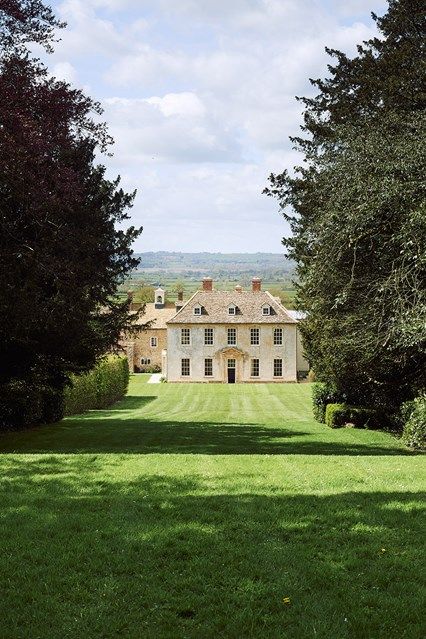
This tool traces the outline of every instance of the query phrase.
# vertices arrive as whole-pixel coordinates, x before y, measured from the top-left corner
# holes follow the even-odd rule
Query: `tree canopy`
[[[293,237],[283,240],[290,256],[297,261],[299,278],[298,305],[309,314],[302,327],[307,353],[318,379],[331,383],[351,401],[367,405],[380,405],[390,412],[425,385],[426,357],[426,214],[424,177],[426,168],[424,71],[425,67],[425,20],[424,3],[416,0],[390,0],[387,14],[380,18],[373,15],[381,35],[358,46],[358,55],[351,59],[339,51],[327,50],[336,63],[329,66],[330,78],[311,82],[319,91],[313,98],[299,98],[305,106],[303,136],[292,139],[304,158],[304,165],[295,168],[294,174],[272,175],[266,193],[277,198],[292,229]]]
[[[141,231],[131,226],[125,230],[122,225],[127,219],[135,195],[124,192],[119,185],[120,179],[107,179],[105,167],[95,163],[96,151],[106,151],[111,142],[105,124],[100,122],[101,108],[98,104],[68,84],[51,78],[43,65],[30,57],[25,45],[35,41],[50,49],[55,27],[59,26],[50,9],[36,0],[0,0],[0,289],[0,383],[8,384],[16,380],[25,380],[28,385],[41,377],[50,385],[62,387],[70,373],[87,370],[118,341],[121,331],[128,327],[128,305],[116,301],[115,293],[118,285],[138,262],[132,255],[131,244]]]

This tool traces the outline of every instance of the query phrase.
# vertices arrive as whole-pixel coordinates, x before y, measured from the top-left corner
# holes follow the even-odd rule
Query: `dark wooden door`
[[[233,384],[235,383],[235,369],[228,369],[228,383]]]

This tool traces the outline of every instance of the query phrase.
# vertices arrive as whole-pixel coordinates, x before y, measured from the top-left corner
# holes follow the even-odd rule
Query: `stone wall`
[[[135,335],[121,343],[126,350],[129,361],[131,372],[137,372],[141,365],[141,358],[150,359],[150,365],[162,366],[162,350],[167,348],[167,329],[158,329],[152,328],[141,332],[139,335]],[[157,346],[151,346],[151,337],[157,338]],[[133,371],[131,365],[133,362]]]

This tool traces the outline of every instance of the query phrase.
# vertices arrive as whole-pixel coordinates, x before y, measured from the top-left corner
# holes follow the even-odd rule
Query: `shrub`
[[[161,371],[161,366],[157,364],[151,364],[149,365],[142,365],[138,368],[137,372],[146,373],[160,373]]]
[[[424,394],[411,401],[403,404],[401,412],[404,423],[402,439],[410,447],[418,449],[426,449],[426,394]]]
[[[64,392],[63,388],[55,388],[50,386],[44,385],[41,389],[42,413],[40,422],[48,424],[60,421],[64,415]]]
[[[352,406],[342,403],[333,403],[327,405],[325,418],[327,426],[334,428],[339,428],[349,424],[356,428],[378,429],[382,424],[379,414],[373,409]]]
[[[106,408],[123,397],[127,391],[129,376],[129,371],[127,359],[123,357],[110,355],[99,362],[93,370],[85,374],[78,376],[72,376],[71,385],[65,389],[65,415],[71,415],[80,413],[92,409]]]
[[[338,403],[331,403],[327,404],[325,414],[325,424],[331,428],[338,428],[343,426],[349,422],[349,408],[346,404]]]
[[[333,386],[319,382],[313,383],[312,392],[313,410],[314,418],[319,422],[324,423],[327,404],[333,403],[342,399],[338,394],[337,389]]]
[[[43,405],[41,392],[39,387],[34,384],[21,380],[14,380],[0,386],[0,430],[17,430],[41,422],[43,413]]]

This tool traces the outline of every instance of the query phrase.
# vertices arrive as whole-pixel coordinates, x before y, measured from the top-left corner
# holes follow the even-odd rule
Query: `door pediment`
[[[247,353],[242,350],[237,348],[238,347],[226,347],[220,350],[219,350],[217,354],[218,354],[225,358],[233,358],[238,359],[247,357]]]

